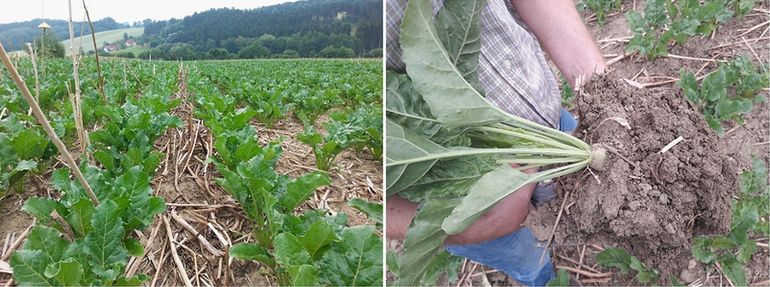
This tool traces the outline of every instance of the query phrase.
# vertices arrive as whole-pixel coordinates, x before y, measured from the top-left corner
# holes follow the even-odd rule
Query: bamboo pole
[[[73,104],[73,113],[78,139],[81,145],[80,151],[84,154],[89,144],[88,136],[86,132],[82,121],[81,100],[81,93],[78,69],[79,64],[77,59],[78,55],[75,50],[74,45],[74,33],[72,15],[72,9],[71,0],[68,0],[69,8],[69,23],[68,23],[70,39],[70,49],[73,68],[73,73],[75,89]]]
[[[95,30],[92,22],[86,5],[85,0],[82,1],[86,17],[90,27],[95,56],[98,79],[98,89],[101,96],[106,105],[108,101],[104,89],[105,82],[102,73],[100,65],[99,51],[97,47],[95,36]]]
[[[34,99],[26,85],[16,69],[13,65],[1,42],[0,44],[0,59],[21,91],[23,96],[31,108],[34,115],[63,157],[65,162],[74,174],[77,179],[84,188],[87,194],[95,206],[99,204],[99,201],[88,183],[79,169],[78,166],[64,144],[54,131],[42,110],[35,99]]]
[[[39,81],[38,70],[36,62],[36,54],[31,43],[27,43],[27,47],[28,47],[30,53],[30,57],[33,65],[33,69],[35,77],[35,99],[39,102],[40,86]]]

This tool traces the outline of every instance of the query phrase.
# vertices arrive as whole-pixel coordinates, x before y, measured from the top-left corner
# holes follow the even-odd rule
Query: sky
[[[196,12],[200,12],[214,8],[225,8],[250,9],[287,2],[292,2],[297,0],[191,0],[185,1],[177,0],[85,0],[92,22],[103,18],[111,17],[120,23],[127,22],[131,23],[149,18],[155,20],[166,20],[172,18],[181,18]],[[5,23],[25,21],[37,18],[56,19],[67,20],[69,17],[67,0],[24,0],[15,2],[9,7],[3,8],[0,14],[0,23]],[[82,0],[72,0],[73,21],[85,21],[85,14],[82,7]]]

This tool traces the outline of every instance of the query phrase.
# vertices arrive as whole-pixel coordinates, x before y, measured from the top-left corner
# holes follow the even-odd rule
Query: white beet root
[[[591,156],[591,161],[589,165],[592,168],[599,171],[603,170],[606,157],[606,149],[603,147],[598,145],[592,147]]]

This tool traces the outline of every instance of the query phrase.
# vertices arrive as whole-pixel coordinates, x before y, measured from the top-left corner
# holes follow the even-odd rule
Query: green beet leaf
[[[128,252],[131,256],[138,257],[142,257],[144,254],[144,248],[141,244],[140,241],[134,238],[126,238],[123,242]]]
[[[120,275],[128,257],[128,251],[123,243],[124,232],[123,223],[120,217],[120,210],[115,202],[107,200],[102,202],[96,208],[91,221],[93,232],[89,233],[85,238],[84,245],[84,251],[91,259],[90,265],[94,273],[104,280],[109,281],[113,281]]]
[[[20,159],[33,159],[42,157],[48,144],[48,140],[44,137],[40,135],[32,129],[26,129],[11,140],[11,144],[15,152]]]
[[[533,182],[535,182],[536,178],[531,177],[515,169],[508,165],[501,165],[500,167],[484,175],[469,188],[468,196],[464,197],[461,203],[454,209],[449,217],[447,217],[441,227],[449,234],[455,234],[464,230],[469,226],[490,207],[503,198],[527,184]]]
[[[267,249],[257,244],[247,243],[239,243],[232,246],[229,251],[230,256],[241,259],[248,260],[257,261],[265,264],[271,267],[275,267],[275,261]]]
[[[434,154],[439,154],[447,151],[447,149],[431,141],[420,136],[413,131],[400,125],[389,118],[386,121],[386,145],[390,151],[386,154],[386,163],[388,167],[386,171],[386,188],[388,195],[396,194],[416,182],[426,173],[430,170],[439,158]],[[421,158],[424,160],[412,160],[416,158]]]
[[[412,224],[407,232],[406,237],[403,243],[403,252],[398,261],[400,273],[397,285],[402,286],[413,286],[418,284],[434,256],[442,252],[444,241],[448,235],[440,226],[444,220],[461,201],[455,198],[437,199],[428,199],[420,205]]]
[[[383,224],[383,204],[379,203],[370,202],[359,198],[353,198],[347,202],[348,205],[366,214],[369,219],[379,224]]]
[[[284,266],[300,265],[312,262],[311,261],[311,256],[302,243],[295,235],[288,233],[281,233],[274,238],[274,254],[276,262]]]
[[[61,204],[54,200],[49,198],[37,197],[33,197],[28,199],[22,207],[21,210],[33,216],[39,220],[42,220],[46,222],[50,220],[52,212],[58,208]]]
[[[304,175],[288,183],[286,187],[286,192],[282,194],[279,200],[280,205],[284,208],[285,211],[289,212],[310,197],[315,190],[319,187],[329,184],[331,180],[327,174],[317,172],[313,172]]]
[[[318,270],[314,266],[306,264],[288,267],[288,271],[289,273],[291,286],[313,286],[317,285],[318,277]]]
[[[407,72],[413,81],[414,87],[428,104],[436,118],[446,126],[452,128],[467,126],[476,126],[508,120],[505,113],[496,108],[486,101],[473,85],[466,80],[465,75],[472,73],[479,61],[463,63],[464,68],[460,69],[455,66],[458,60],[478,57],[477,50],[472,48],[479,39],[480,30],[473,27],[479,23],[463,25],[466,27],[445,27],[457,31],[466,30],[467,36],[450,39],[464,41],[453,46],[452,54],[443,46],[441,34],[433,23],[432,1],[410,1],[407,6],[401,25],[400,41],[403,49],[403,60],[407,68]],[[465,11],[454,11],[454,15],[466,15],[462,18],[457,18],[456,24],[478,22],[478,16],[481,10],[475,7],[487,5],[485,1],[469,1],[476,5],[446,3],[445,8],[460,8]],[[476,53],[474,56],[467,53]]]
[[[313,259],[317,259],[320,251],[328,245],[334,242],[337,238],[331,225],[323,220],[319,220],[312,224],[305,234],[299,238],[299,240]]]
[[[53,264],[48,266],[45,271],[45,277],[52,278],[56,279],[59,284],[65,286],[77,286],[81,285],[80,281],[83,275],[83,270],[81,264],[77,261],[71,258],[65,260],[57,262]]]
[[[46,277],[44,273],[48,265],[52,263],[49,257],[45,254],[43,250],[31,250],[23,249],[15,252],[11,259],[10,264],[14,271],[13,276],[15,282],[21,286],[54,286],[59,284],[55,279]]]
[[[348,227],[342,231],[341,240],[333,245],[332,248],[325,253],[319,264],[319,283],[324,285],[335,286],[382,286],[382,273],[383,268],[382,259],[382,240],[375,232],[375,227],[363,225],[362,226]]]

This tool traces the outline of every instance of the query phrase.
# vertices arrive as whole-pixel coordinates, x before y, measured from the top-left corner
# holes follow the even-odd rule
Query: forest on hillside
[[[382,44],[382,0],[312,0],[295,2],[248,10],[228,9],[214,9],[188,16],[182,19],[148,22],[144,23],[144,35],[138,39],[140,43],[152,48],[135,56],[171,59],[219,59],[242,58],[291,57],[341,57],[380,56]]]
[[[108,54],[112,56],[132,58],[179,60],[212,59],[294,58],[305,57],[340,58],[365,57],[380,57],[382,53],[382,0],[306,0],[253,9],[242,10],[230,8],[213,9],[193,14],[180,19],[156,20],[147,19],[132,24],[120,23],[109,17],[93,22],[96,32],[132,27],[144,27],[143,35],[135,38],[137,47],[123,51],[122,42],[108,43],[98,43],[102,45],[114,45],[121,48]],[[35,19],[28,21],[0,25],[0,42],[10,51],[25,49],[23,44],[40,38],[42,34],[38,25],[44,21],[51,26],[48,36],[61,41],[69,38],[67,20]],[[87,22],[74,22],[75,37],[91,32]],[[48,53],[50,57],[56,54]]]
[[[30,42],[42,36],[41,29],[37,27],[44,21],[51,27],[48,33],[52,32],[56,39],[64,40],[69,38],[68,24],[67,20],[40,19],[34,19],[28,21],[0,24],[0,43],[2,43],[6,50],[11,51],[20,50],[24,48],[25,43]],[[117,23],[113,18],[108,17],[93,22],[94,28],[97,32],[112,30],[117,29],[128,28],[128,25],[121,23]],[[90,30],[87,22],[73,22],[75,38],[83,34],[89,34]]]

